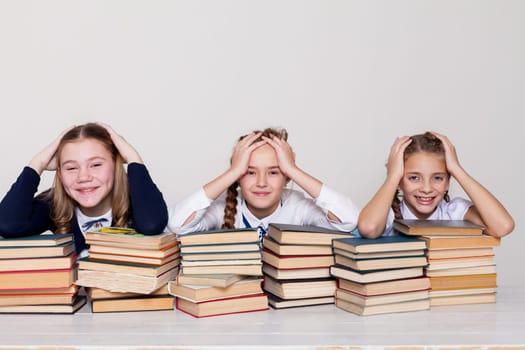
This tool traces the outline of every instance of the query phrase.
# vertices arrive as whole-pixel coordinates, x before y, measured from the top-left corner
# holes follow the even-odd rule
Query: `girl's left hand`
[[[115,146],[119,152],[125,163],[133,163],[131,162],[139,163],[143,163],[142,159],[136,150],[120,135],[110,126],[106,124],[101,122],[97,122],[97,124],[103,127],[108,131]]]
[[[280,170],[289,178],[292,170],[296,168],[295,159],[295,155],[291,147],[288,142],[277,137],[268,138],[263,136],[263,138],[267,143],[273,147],[277,155]]]
[[[447,169],[452,175],[459,169],[461,168],[455,147],[450,141],[447,136],[440,134],[436,132],[430,132],[435,136],[442,142],[445,153],[445,158]]]

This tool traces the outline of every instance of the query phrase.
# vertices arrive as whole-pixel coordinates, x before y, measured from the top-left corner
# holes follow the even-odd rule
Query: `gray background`
[[[434,130],[448,135],[457,148],[460,160],[467,171],[496,195],[514,216],[518,226],[496,251],[500,284],[512,284],[525,277],[520,259],[525,240],[520,231],[524,216],[521,203],[525,197],[522,178],[524,141],[517,123],[524,115],[525,61],[525,1],[269,1],[0,1],[0,99],[2,166],[0,190],[4,194],[30,158],[69,125],[99,120],[109,123],[138,149],[170,205],[226,169],[236,137],[258,127],[277,126],[288,128],[299,166],[350,197],[362,207],[383,182],[388,151],[396,136]],[[52,174],[44,174],[41,190],[51,184]],[[464,194],[454,183],[452,196]]]

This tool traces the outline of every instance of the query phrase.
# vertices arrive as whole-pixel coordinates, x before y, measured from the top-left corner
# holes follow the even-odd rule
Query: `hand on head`
[[[255,141],[261,136],[261,132],[257,133],[254,132],[239,140],[234,149],[231,160],[231,169],[237,172],[239,177],[246,173],[248,169],[251,154],[254,150],[267,143],[265,140]]]
[[[446,135],[440,134],[436,132],[430,132],[441,141],[445,152],[445,159],[448,172],[453,175],[455,174],[457,170],[461,168],[455,147],[450,141]]]
[[[68,132],[77,126],[73,125],[64,130],[48,145],[38,153],[32,158],[28,165],[35,170],[38,174],[42,174],[43,170],[55,171],[58,167],[56,156],[56,152],[62,138]]]
[[[386,164],[387,170],[387,176],[395,178],[401,181],[404,173],[404,151],[413,140],[408,136],[397,137],[396,139],[391,147],[391,148],[388,160]]]
[[[263,136],[263,140],[267,142],[275,151],[277,155],[280,170],[288,177],[292,169],[296,168],[295,159],[295,155],[292,148],[289,143],[285,140],[281,139],[276,136],[270,138]]]
[[[139,154],[131,144],[130,144],[109,125],[101,122],[97,122],[95,123],[105,128],[108,132],[115,146],[119,152],[125,163],[129,163],[133,162],[138,163],[143,163],[143,161]]]

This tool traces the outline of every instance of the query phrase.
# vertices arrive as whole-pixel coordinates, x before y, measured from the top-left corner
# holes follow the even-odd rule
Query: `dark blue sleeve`
[[[35,235],[54,229],[54,224],[51,218],[49,204],[40,198],[35,196],[40,180],[39,174],[33,169],[29,167],[25,167],[15,182],[0,203],[0,235],[4,237],[17,237]]]
[[[138,232],[149,235],[161,234],[167,226],[168,218],[168,209],[162,194],[151,178],[145,165],[137,163],[130,163],[127,168],[129,185],[132,225]]]

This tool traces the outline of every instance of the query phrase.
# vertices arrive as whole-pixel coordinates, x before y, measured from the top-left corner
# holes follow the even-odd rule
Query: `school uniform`
[[[466,213],[473,203],[470,201],[460,197],[456,197],[448,202],[442,199],[433,213],[429,216],[427,220],[463,220]],[[387,219],[387,224],[382,236],[391,236],[399,234],[394,230],[393,225],[395,215],[392,209],[390,209]],[[400,204],[401,215],[404,219],[417,220],[418,218],[410,210],[403,200]]]
[[[54,232],[56,228],[51,216],[52,204],[46,201],[40,196],[35,197],[40,181],[40,176],[34,169],[26,166],[0,203],[0,235],[6,238],[36,235],[49,230]],[[129,163],[127,169],[127,174],[129,186],[130,204],[130,226],[143,234],[152,235],[162,233],[168,221],[168,211],[161,192],[153,182],[145,165],[137,163]],[[84,225],[93,220],[104,226],[111,226],[111,211],[97,218],[86,217],[77,209],[71,222],[71,231],[73,235],[77,253],[80,254],[88,248],[84,238],[84,232],[92,226]]]
[[[284,189],[281,198],[280,204],[272,214],[260,220],[251,213],[241,195],[237,196],[237,213],[235,217],[235,228],[260,228],[260,233],[264,234],[268,228],[268,223],[283,223],[301,225],[314,225],[340,231],[351,231],[356,227],[359,209],[350,199],[323,184],[319,197],[315,199],[308,198],[300,191],[289,189]],[[214,202],[208,198],[203,187],[178,203],[171,208],[168,229],[180,235],[191,232],[219,229],[223,225],[226,193],[221,194]],[[187,225],[182,226],[185,220],[195,211],[195,219]],[[329,211],[340,219],[341,223],[330,220],[327,215]]]

